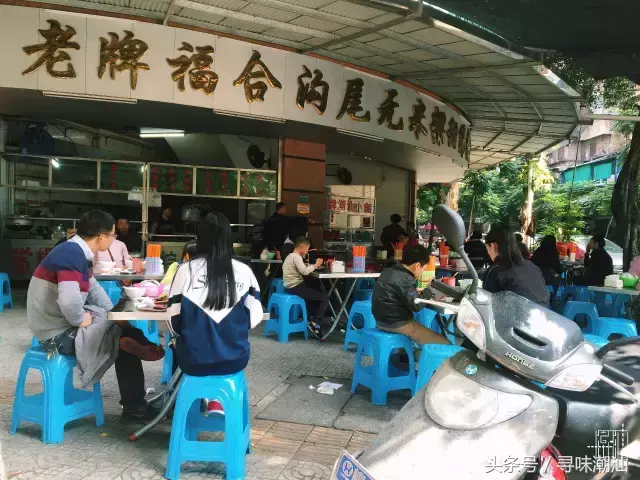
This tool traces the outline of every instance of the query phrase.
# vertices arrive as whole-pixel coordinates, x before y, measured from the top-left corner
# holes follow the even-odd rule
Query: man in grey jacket
[[[115,235],[114,220],[112,216],[102,211],[91,211],[84,214],[78,222],[76,235],[53,249],[38,266],[31,280],[27,295],[27,325],[46,351],[68,355],[76,355],[76,338],[80,329],[85,329],[92,324],[92,316],[86,307],[91,305],[109,312],[113,307],[108,296],[92,275],[92,261],[96,252],[108,249]],[[141,360],[153,361],[161,359],[165,354],[162,349],[146,340],[143,333],[124,322],[119,343],[119,349],[115,365],[124,417],[137,420],[146,420],[154,417],[156,412],[148,406],[144,398],[144,376]]]

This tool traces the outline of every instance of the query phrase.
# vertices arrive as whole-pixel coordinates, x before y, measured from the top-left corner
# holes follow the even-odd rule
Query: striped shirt
[[[287,256],[283,264],[282,271],[283,269],[283,279],[284,287],[287,289],[293,288],[299,285],[304,281],[303,277],[315,271],[315,265],[306,265],[301,255],[294,251]]]

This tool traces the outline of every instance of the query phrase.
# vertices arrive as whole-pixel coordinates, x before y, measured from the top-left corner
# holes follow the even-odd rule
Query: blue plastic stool
[[[556,295],[552,295],[551,300],[551,309],[557,313],[562,313],[565,303],[563,299],[565,287],[561,285],[556,289],[555,294]]]
[[[287,343],[289,335],[293,333],[300,332],[304,334],[305,339],[308,339],[308,333],[307,324],[308,320],[306,306],[304,300],[300,297],[293,295],[283,293],[281,294],[273,294],[270,298],[268,304],[268,311],[270,315],[270,319],[266,321],[264,333],[266,338],[272,332],[276,332],[280,343]],[[302,314],[302,320],[299,320],[300,309]]]
[[[635,324],[632,320],[617,318],[600,317],[595,325],[594,334],[607,340],[607,341],[612,334],[617,334],[623,337],[633,337],[638,336],[637,328]]]
[[[165,477],[170,480],[179,480],[181,463],[189,461],[221,462],[226,465],[226,480],[239,480],[245,478],[245,455],[250,452],[249,398],[246,379],[243,371],[232,375],[197,377],[184,374],[180,382],[174,411]],[[224,417],[205,417],[200,411],[200,401],[203,397],[219,399],[225,412]],[[197,441],[197,436],[202,431],[224,431],[224,440],[219,442],[211,441]]]
[[[344,350],[348,350],[351,343],[358,345],[360,338],[360,330],[364,328],[373,329],[376,327],[376,321],[372,313],[372,306],[371,301],[355,301],[352,306],[349,313],[344,344]],[[366,355],[371,355],[371,353],[367,351]]]
[[[270,283],[268,293],[269,297],[274,294],[279,293],[285,293],[284,283],[282,278],[273,278]]]
[[[596,348],[600,348],[608,343],[609,343],[607,339],[596,335],[588,334],[584,334],[584,339],[589,342],[593,344]]]
[[[105,291],[109,297],[111,301],[114,306],[119,302],[122,297],[122,290],[116,281],[99,281],[99,283]]]
[[[32,348],[38,348],[40,347],[40,343],[35,336],[32,336],[31,347]]]
[[[570,299],[576,302],[592,302],[593,292],[589,291],[588,287],[582,286],[571,285],[564,288],[562,294],[562,302],[565,303]]]
[[[615,295],[608,293],[595,291],[593,298],[593,302],[596,306],[599,316],[614,317],[616,314],[614,310],[614,305]]]
[[[160,345],[159,333],[157,321],[137,320],[129,320],[129,322],[132,326],[141,330],[149,341],[156,344]]]
[[[597,313],[596,306],[592,303],[573,301],[567,301],[564,307],[562,315],[571,320],[575,320],[576,316],[583,315],[587,317],[587,321],[586,326],[582,328],[583,332],[592,334],[596,334],[595,329],[599,318]]]
[[[5,307],[13,308],[11,289],[9,278],[6,273],[0,273],[0,283],[1,287],[0,294],[1,294],[0,301],[0,312],[3,312]]]
[[[414,394],[424,386],[430,379],[443,362],[460,351],[465,350],[461,347],[452,345],[436,344],[426,344],[422,346],[418,370],[418,374]]]
[[[170,347],[171,333],[166,331],[165,338],[165,355],[163,361],[163,365],[160,384],[168,384],[172,377],[173,373],[173,369],[174,355],[173,351]]]
[[[547,290],[552,296],[555,295],[555,290],[553,286],[551,285],[546,285],[546,288]]]
[[[408,389],[413,393],[416,381],[415,366],[412,343],[408,337],[399,334],[387,333],[377,329],[362,329],[360,335],[360,341],[358,345],[355,362],[351,393],[355,393],[356,387],[360,385],[370,388],[372,403],[376,405],[386,405],[388,391]],[[404,349],[408,356],[409,372],[399,371],[390,362],[391,356],[396,349]],[[373,365],[362,366],[362,358],[369,347],[373,353]]]
[[[360,278],[356,280],[355,290],[373,290],[375,282],[375,279],[365,278]]]
[[[436,316],[436,312],[429,308],[422,308],[422,309],[414,313],[413,318],[419,323],[427,328],[431,329]]]
[[[356,289],[353,294],[353,297],[354,303],[358,301],[370,301],[372,300],[373,290],[369,289]]]
[[[73,369],[76,364],[76,358],[57,354],[47,361],[47,353],[43,350],[29,349],[23,358],[18,377],[16,388],[10,433],[14,436],[21,420],[37,423],[42,427],[42,443],[62,443],[64,436],[64,427],[66,423],[91,415],[95,415],[97,428],[104,424],[104,418],[100,382],[95,384],[92,392],[75,389],[73,385]],[[41,371],[43,382],[43,392],[35,395],[27,395],[25,391],[25,383],[29,369],[35,369]]]

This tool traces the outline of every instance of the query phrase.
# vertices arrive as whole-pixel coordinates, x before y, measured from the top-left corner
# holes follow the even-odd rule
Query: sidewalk
[[[252,356],[246,372],[249,383],[253,453],[247,457],[247,480],[320,480],[329,478],[334,463],[343,449],[354,453],[367,447],[379,429],[409,397],[392,398],[392,408],[372,406],[369,401],[368,391],[349,396],[355,354],[342,350],[341,335],[335,333],[333,342],[304,341],[301,336],[286,344],[278,344],[273,338],[265,339],[261,327],[251,334]],[[84,479],[161,480],[164,474],[170,433],[170,422],[165,422],[134,443],[128,442],[128,434],[135,428],[120,420],[119,394],[113,368],[103,379],[103,397],[106,425],[97,429],[92,417],[67,424],[64,443],[54,446],[42,444],[40,427],[22,423],[16,435],[10,437],[9,432],[15,384],[21,360],[31,341],[31,335],[26,327],[24,306],[0,313],[0,436],[5,466],[9,479],[79,480]],[[209,463],[183,463],[181,479],[224,479],[224,465]],[[344,385],[330,398],[309,389],[307,384],[318,383],[327,379]],[[162,362],[144,363],[147,387],[158,388]],[[34,393],[40,390],[40,380],[34,372],[28,379],[28,390]],[[24,298],[13,294],[17,305],[24,304]],[[283,414],[295,421],[276,421]],[[300,409],[285,407],[298,401]],[[301,423],[306,417],[312,420],[306,424]],[[278,407],[281,402],[285,405],[284,412]],[[334,424],[344,425],[341,429],[334,428]]]

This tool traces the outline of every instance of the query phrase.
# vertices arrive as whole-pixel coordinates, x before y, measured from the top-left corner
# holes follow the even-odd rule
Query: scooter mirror
[[[453,249],[457,251],[463,247],[465,238],[465,227],[462,219],[458,213],[444,205],[438,205],[434,207],[432,216],[433,222]]]

